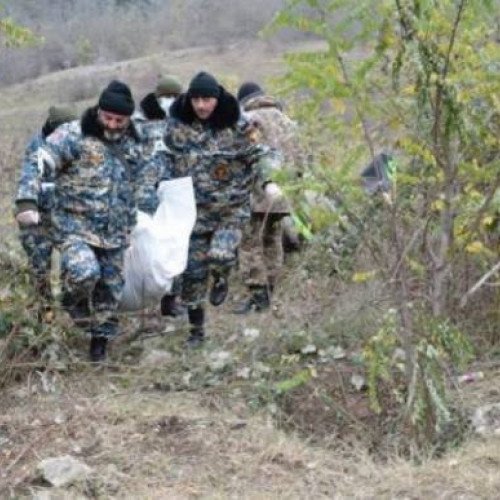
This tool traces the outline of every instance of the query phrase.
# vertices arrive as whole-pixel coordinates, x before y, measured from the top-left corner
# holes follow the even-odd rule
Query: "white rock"
[[[328,350],[331,355],[333,359],[338,360],[343,359],[346,357],[346,353],[344,349],[340,346],[333,346]]]
[[[231,364],[232,358],[231,353],[227,351],[218,351],[210,354],[209,361],[209,366],[212,371],[221,371]]]
[[[366,382],[364,377],[358,374],[353,373],[351,377],[350,381],[352,385],[356,388],[356,390],[360,391],[366,388]]]
[[[82,462],[69,455],[58,457],[52,457],[41,461],[38,466],[38,469],[45,480],[53,486],[57,487],[61,487],[86,479],[91,472],[91,468]]]
[[[40,490],[36,491],[32,491],[32,495],[31,500],[50,500],[53,498],[50,492],[46,490]]]
[[[485,436],[500,435],[500,403],[494,403],[479,407],[476,409],[472,418],[472,425],[476,433]]]
[[[317,352],[317,347],[313,344],[309,344],[307,345],[301,349],[301,353],[304,354],[313,354]]]
[[[236,376],[241,379],[247,380],[250,378],[251,370],[249,367],[243,367],[239,369],[238,369],[236,373]]]
[[[258,338],[260,336],[260,332],[258,329],[252,328],[245,328],[243,332],[244,337],[245,337],[250,340],[254,340]]]
[[[58,425],[59,425],[63,424],[66,420],[66,416],[61,413],[58,413],[54,418],[54,423]]]

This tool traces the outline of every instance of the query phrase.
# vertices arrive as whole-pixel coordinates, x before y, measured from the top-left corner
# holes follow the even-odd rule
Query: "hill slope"
[[[306,347],[312,340],[303,331],[324,334],[336,314],[345,314],[348,333],[358,327],[363,306],[359,293],[351,295],[300,275],[300,258],[289,265],[287,280],[277,294],[273,311],[241,318],[230,315],[228,306],[209,310],[210,339],[201,351],[194,353],[183,350],[184,322],[168,322],[155,311],[127,319],[129,337],[122,337],[113,347],[111,366],[96,369],[85,363],[87,340],[73,339],[65,372],[58,365],[20,364],[18,381],[3,391],[0,406],[0,496],[51,498],[430,498],[497,498],[500,487],[498,437],[485,441],[473,438],[461,449],[417,466],[389,454],[388,463],[377,463],[360,444],[344,446],[335,432],[319,439],[314,430],[322,411],[329,418],[345,416],[336,392],[327,393],[329,400],[316,397],[317,407],[305,408],[315,396],[313,389],[307,398],[292,400],[297,410],[312,430],[309,436],[288,431],[287,415],[277,412],[272,389],[277,381],[269,373],[274,362],[284,374],[303,353],[290,347],[299,337]],[[137,97],[150,90],[158,73],[174,72],[186,81],[197,71],[205,68],[223,78],[233,90],[243,79],[262,80],[285,71],[280,55],[284,48],[248,43],[232,46],[222,53],[214,49],[190,49],[110,65],[70,69],[2,90],[0,97],[0,141],[3,146],[2,177],[4,229],[12,239],[16,235],[9,212],[15,172],[27,135],[38,128],[49,103],[76,99],[80,110],[94,101],[102,86],[114,76],[130,82]],[[39,481],[36,466],[45,457],[72,455],[93,468],[88,480],[66,488],[50,488]],[[468,386],[457,394],[472,407],[499,399],[500,371],[492,368],[483,381]],[[341,378],[343,362],[330,360],[324,369],[305,353],[304,360],[317,370],[316,377]],[[146,324],[150,333],[134,340],[132,334]],[[319,50],[322,44],[300,44],[301,50]],[[0,303],[13,292],[1,284]],[[160,353],[164,358],[151,364],[147,356]],[[375,432],[369,417],[363,423],[367,432]],[[34,314],[33,304],[27,297],[26,315]],[[344,397],[351,397],[349,387],[341,386]],[[326,337],[329,342],[341,343],[342,339]],[[332,399],[333,411],[325,412]],[[62,319],[62,331],[70,330]]]

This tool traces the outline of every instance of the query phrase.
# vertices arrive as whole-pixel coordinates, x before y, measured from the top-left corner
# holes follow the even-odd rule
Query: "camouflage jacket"
[[[54,198],[54,179],[49,169],[45,169],[41,174],[40,182],[36,183],[40,174],[37,163],[35,160],[37,150],[45,144],[45,136],[41,133],[37,133],[31,139],[25,151],[21,167],[21,175],[19,180],[17,193],[15,198],[16,202],[21,202],[27,200],[33,196],[37,206],[43,217],[48,217],[51,209],[53,208]],[[36,194],[28,191],[35,182],[39,188]]]
[[[245,100],[242,105],[245,118],[258,128],[258,141],[270,147],[275,154],[274,169],[285,168],[291,168],[296,175],[301,173],[305,155],[299,141],[298,127],[294,121],[284,114],[278,101],[269,96],[259,95]],[[266,199],[262,191],[257,189],[253,191],[252,202],[252,210],[256,213],[287,213],[291,210],[288,202],[283,198],[271,205]]]
[[[305,160],[305,155],[299,140],[299,130],[296,123],[287,116],[282,110],[280,103],[272,97],[263,95],[258,95],[243,101],[242,106],[246,119],[253,123],[258,127],[260,134],[259,140],[275,150],[281,153],[282,159],[282,165],[287,168],[291,167],[295,170],[300,170]]]
[[[59,244],[72,239],[80,239],[95,247],[111,249],[125,246],[128,235],[135,223],[136,211],[136,188],[139,184],[144,167],[141,140],[132,125],[122,139],[112,144],[106,142],[102,136],[102,131],[96,119],[96,108],[89,108],[80,121],[63,125],[47,138],[45,144],[36,152],[37,158],[31,163],[50,168],[55,179],[55,204],[52,214],[52,222],[55,242]],[[22,197],[17,202],[24,205],[28,202],[36,203],[42,174],[39,170],[39,175],[23,187]]]
[[[197,210],[197,220],[193,233],[203,233],[226,227],[236,226],[240,227],[250,216],[250,195],[255,183],[263,184],[268,176],[269,162],[269,149],[254,143],[242,127],[238,126],[239,110],[235,112],[236,120],[222,118],[217,127],[202,124],[199,120],[183,120],[184,114],[174,103],[171,109],[172,116],[165,139],[167,150],[167,166],[164,178],[191,176],[193,180]],[[229,104],[233,106],[232,99]]]
[[[137,174],[136,200],[138,209],[152,215],[156,211],[159,201],[157,195],[157,188],[159,183],[164,176],[165,160],[166,148],[164,142],[167,126],[167,120],[148,120],[135,114],[133,117],[134,126],[141,140],[142,146],[142,164]]]

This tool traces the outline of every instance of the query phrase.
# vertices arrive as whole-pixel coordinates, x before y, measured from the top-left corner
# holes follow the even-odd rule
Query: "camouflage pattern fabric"
[[[86,319],[90,325],[91,335],[111,337],[118,333],[118,323],[115,313],[123,286],[123,258],[129,234],[135,224],[137,199],[141,196],[147,196],[141,190],[150,171],[150,162],[156,161],[156,155],[143,153],[145,142],[131,126],[120,139],[111,143],[103,140],[97,120],[97,108],[89,108],[80,121],[63,125],[47,138],[46,143],[36,152],[37,158],[32,163],[39,166],[39,171],[49,167],[55,178],[55,201],[52,218],[54,240],[61,252],[63,285],[63,303],[75,320]],[[41,177],[40,171],[38,177],[23,186],[23,201],[35,202]]]
[[[278,277],[283,265],[282,228],[281,219],[270,216],[264,217],[253,213],[250,223],[245,228],[243,239],[239,251],[239,257],[240,267],[244,282],[247,287],[274,287],[277,281]]]
[[[165,135],[167,124],[166,120],[148,120],[135,118],[134,123],[141,138],[142,146],[142,165],[136,173],[135,184],[136,182],[136,200],[138,209],[151,215],[155,213],[159,203],[157,195],[157,188],[160,181],[167,178],[164,171],[165,167],[165,158],[166,149],[163,139]]]
[[[197,218],[190,242],[187,268],[183,275],[183,300],[190,306],[197,306],[205,301],[209,274],[215,271],[222,275],[227,275],[236,260],[236,254],[244,225],[250,218],[250,195],[255,183],[263,183],[269,168],[268,162],[269,149],[252,143],[240,129],[230,127],[220,130],[205,128],[197,121],[190,125],[185,124],[177,120],[171,120],[165,140],[167,151],[167,166],[165,175],[171,178],[191,176],[193,180],[197,210]]]
[[[252,223],[247,228],[244,234],[240,256],[240,267],[247,286],[274,286],[283,264],[283,253],[282,240],[284,223],[275,219],[272,214],[280,214],[287,218],[292,209],[286,200],[270,205],[261,189],[255,189],[252,194]],[[274,149],[278,153],[273,164],[275,168],[288,168],[300,176],[305,161],[306,155],[300,144],[297,124],[284,114],[279,103],[272,96],[258,95],[243,101],[242,105],[246,118],[256,125],[260,133],[259,140]]]
[[[127,236],[135,223],[135,196],[133,180],[143,166],[139,143],[127,134],[115,145],[131,165],[130,170],[105,143],[95,137],[82,134],[81,128],[72,123],[60,127],[48,137],[45,144],[38,151],[38,158],[32,161],[33,166],[44,162],[44,170],[49,166],[57,180],[55,184],[55,203],[52,215],[55,242],[60,244],[69,238],[76,236],[90,245],[99,248],[120,248],[125,245]],[[41,180],[40,175],[22,186],[24,200],[31,200],[36,202]]]
[[[242,231],[238,228],[226,228],[222,229],[219,229],[213,232],[210,242],[210,247],[207,256],[210,262],[216,265],[224,265],[224,264],[232,266],[236,263],[237,255],[237,250],[240,244],[242,237]]]
[[[246,119],[253,123],[255,123],[260,133],[260,138],[259,140],[274,150],[280,152],[282,159],[281,163],[283,168],[291,168],[299,173],[305,163],[306,156],[299,139],[299,130],[297,124],[284,113],[280,104],[277,100],[269,96],[262,95],[258,95],[243,101],[242,106]]]
[[[39,226],[21,227],[19,235],[22,246],[27,255],[36,291],[46,300],[50,300],[51,296],[50,285],[51,259],[53,248],[52,238],[50,232],[50,212],[54,204],[54,180],[49,171],[44,171],[39,184],[39,190],[36,194],[36,204],[40,213],[41,221]],[[26,149],[22,162],[20,179],[16,196],[16,201],[26,200],[25,186],[35,183],[39,175],[38,166],[33,163],[33,158],[37,151],[44,143],[44,136],[40,133],[33,136]]]
[[[51,264],[51,260],[53,249],[53,244],[50,232],[50,220],[42,215],[42,219],[40,225],[21,228],[19,236],[23,248],[27,255],[35,287],[43,300],[51,300],[51,288],[50,284]]]
[[[114,314],[117,309],[123,288],[123,263],[124,249],[105,249],[93,247],[78,239],[66,241],[61,247],[61,261],[63,288],[63,294],[66,298],[69,313],[75,320],[79,321],[83,318],[88,319],[91,335],[112,337],[118,334],[118,323]]]
[[[206,301],[206,297],[209,277],[209,264],[207,255],[210,247],[210,241],[211,233],[201,234],[191,234],[189,246],[187,266],[183,274],[182,287],[182,299],[185,304],[190,307],[195,307],[202,304]]]
[[[190,307],[196,307],[202,304],[206,301],[206,295],[210,273],[227,277],[236,262],[236,252],[238,244],[241,239],[241,230],[226,230],[210,232],[203,234],[192,234],[190,241],[188,255],[188,264],[182,276],[182,298],[184,303]]]

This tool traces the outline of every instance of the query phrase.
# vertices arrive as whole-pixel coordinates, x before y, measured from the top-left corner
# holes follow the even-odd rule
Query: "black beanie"
[[[124,83],[113,79],[101,94],[98,104],[99,108],[105,111],[122,115],[128,116],[132,115],[134,108],[134,102],[130,88]]]
[[[191,80],[188,91],[188,95],[190,98],[195,97],[212,97],[219,98],[220,94],[220,85],[214,77],[208,73],[204,72],[200,72]]]
[[[242,101],[250,97],[263,94],[263,90],[257,83],[251,82],[246,82],[241,85],[238,91],[237,96],[238,101]]]

